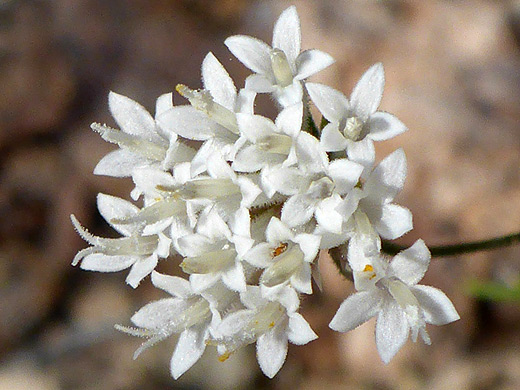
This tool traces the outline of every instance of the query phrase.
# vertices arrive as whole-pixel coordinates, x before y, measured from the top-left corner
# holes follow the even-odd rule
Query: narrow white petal
[[[275,245],[281,242],[289,241],[293,241],[294,235],[290,228],[279,219],[273,216],[270,220],[266,230],[266,238],[268,242]]]
[[[100,175],[114,177],[128,177],[132,175],[134,169],[151,165],[151,161],[148,159],[126,149],[119,149],[109,153],[100,160],[94,169],[93,173],[96,175]]]
[[[310,50],[306,50],[301,53],[296,60],[297,73],[295,77],[296,80],[302,80],[326,68],[334,63],[335,61],[330,55],[326,53],[316,49],[312,49]]]
[[[171,295],[180,298],[186,298],[192,294],[192,293],[189,281],[180,277],[161,274],[153,270],[151,277],[153,285],[157,288],[161,289],[165,291]]]
[[[111,256],[100,253],[94,253],[84,257],[79,268],[90,271],[107,272],[117,272],[125,269],[129,267],[133,264],[140,259],[140,256],[125,256],[123,255]]]
[[[323,171],[328,164],[328,158],[326,152],[322,148],[319,141],[315,137],[310,134],[302,131],[297,137],[296,148],[296,154],[300,165],[313,172],[318,172]]]
[[[206,329],[202,329],[193,327],[187,329],[183,332],[181,334],[174,352],[171,359],[170,367],[170,371],[173,378],[177,379],[197,362],[202,355],[206,347],[205,340]]]
[[[380,309],[382,297],[377,291],[362,291],[349,296],[340,306],[337,312],[329,325],[330,328],[339,332],[346,332],[354,329],[376,315]]]
[[[212,251],[219,249],[212,240],[200,234],[191,234],[179,238],[177,244],[180,251],[182,255],[187,257],[198,256],[204,253]]]
[[[268,153],[260,149],[255,145],[249,145],[243,148],[237,153],[233,162],[232,167],[235,171],[251,173],[260,171],[261,169],[270,164],[280,164],[286,159],[286,155],[278,154]]]
[[[386,365],[387,365],[407,340],[409,333],[409,328],[408,321],[404,312],[396,302],[392,300],[386,302],[382,307],[377,318],[376,331],[376,345],[381,358]]]
[[[423,311],[426,322],[435,325],[444,325],[460,319],[460,317],[450,299],[440,290],[433,287],[421,285],[418,285],[411,288],[412,292],[417,299]]]
[[[288,338],[290,342],[296,345],[303,345],[318,338],[316,334],[312,329],[308,323],[301,314],[297,313],[292,313],[289,318],[288,333]]]
[[[267,166],[262,170],[261,179],[264,190],[268,196],[272,197],[276,191],[284,195],[294,195],[306,191],[310,184],[310,178],[304,173],[296,168],[277,166],[272,167]]]
[[[236,35],[226,39],[224,43],[233,54],[247,67],[256,73],[265,74],[271,73],[271,66],[270,53],[271,49],[267,44],[262,41],[252,37],[240,35]]]
[[[219,336],[226,337],[231,337],[242,331],[242,329],[248,325],[252,319],[254,315],[254,310],[240,310],[230,314],[223,318],[221,322],[220,322],[216,331]]]
[[[222,282],[230,289],[234,291],[241,292],[246,291],[246,282],[242,265],[240,262],[236,262],[233,266],[222,272]]]
[[[356,115],[366,121],[371,114],[375,113],[381,101],[385,81],[383,65],[381,63],[377,63],[368,69],[363,75],[356,85],[351,95],[350,102]]]
[[[315,234],[309,234],[303,233],[298,235],[294,238],[294,242],[297,242],[304,254],[304,260],[307,262],[313,262],[318,253],[320,245],[320,236]]]
[[[412,246],[403,251],[402,251],[395,256],[390,264],[390,269],[393,274],[401,280],[411,286],[417,284],[423,277],[429,265],[431,255],[423,240],[417,240]]]
[[[382,209],[382,214],[379,220],[373,222],[378,233],[385,239],[395,239],[401,236],[413,229],[412,214],[407,208],[394,204],[385,204]]]
[[[126,283],[135,289],[143,279],[152,272],[158,263],[158,257],[155,253],[150,256],[146,258],[141,259],[134,263],[126,279]]]
[[[288,60],[289,64],[294,64],[295,61],[301,49],[301,40],[300,21],[295,6],[291,6],[282,12],[282,13],[275,24],[273,31],[273,40],[272,44],[273,48],[277,48],[283,50]]]
[[[254,143],[264,138],[278,133],[278,130],[274,123],[269,119],[260,115],[252,115],[239,113],[237,116],[237,121],[241,135],[245,136],[248,140]]]
[[[215,56],[210,52],[205,57],[202,64],[202,76],[204,88],[209,91],[215,102],[234,112],[237,93],[236,88],[228,73]]]
[[[404,185],[407,171],[406,157],[404,151],[400,148],[395,151],[383,159],[373,171],[370,175],[363,188],[370,198],[377,199],[384,201],[391,201],[400,192]]]
[[[269,266],[272,262],[272,258],[271,254],[273,250],[270,243],[261,243],[250,249],[245,255],[243,259],[250,264],[256,267],[261,268],[265,268]]]
[[[341,198],[338,194],[334,194],[334,196],[325,199],[319,202],[318,206],[315,211],[315,216],[317,221],[320,226],[329,231],[337,234],[341,234],[342,230],[343,218],[341,214],[336,211],[336,209],[341,202]]]
[[[135,135],[151,141],[156,140],[160,140],[160,138],[156,132],[154,118],[150,115],[146,109],[132,99],[110,91],[109,96],[109,108],[113,116],[121,130],[129,134]]]
[[[287,335],[283,329],[279,326],[275,326],[275,327],[258,338],[257,343],[257,356],[258,362],[263,373],[269,378],[273,378],[280,369],[285,361],[288,347],[288,342]]]
[[[307,90],[311,99],[323,116],[330,122],[336,124],[346,118],[350,109],[350,104],[344,94],[328,86],[315,83],[306,83]]]
[[[248,286],[245,292],[240,293],[240,299],[243,304],[249,309],[255,309],[264,304],[265,304],[266,300],[261,293],[260,287],[256,286]]]
[[[369,137],[375,141],[381,141],[389,139],[394,137],[406,131],[407,129],[406,127],[398,118],[391,114],[384,112],[376,112],[371,115],[368,121],[368,125],[370,129],[370,133],[366,136]]]

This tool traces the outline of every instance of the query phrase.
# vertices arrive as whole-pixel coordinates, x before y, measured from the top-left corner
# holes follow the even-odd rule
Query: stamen
[[[271,254],[271,255],[273,258],[285,252],[288,246],[288,244],[286,243],[280,243],[278,247],[274,248]]]
[[[257,146],[262,150],[267,152],[272,153],[287,155],[289,154],[292,146],[292,138],[286,135],[282,134],[274,134],[261,139],[257,142]]]
[[[293,80],[293,74],[289,63],[285,54],[282,50],[276,48],[271,51],[270,55],[271,59],[271,63],[273,71],[277,84],[283,88],[288,86],[292,84]]]
[[[277,261],[266,269],[261,276],[260,281],[263,284],[268,287],[272,287],[285,282],[302,266],[304,259],[303,252],[296,245],[290,247],[287,251],[287,248],[276,257]]]
[[[191,274],[207,274],[221,271],[233,262],[234,262],[237,254],[234,249],[224,249],[205,253],[199,256],[186,257],[180,265],[184,272]]]
[[[182,84],[178,84],[176,87],[177,92],[187,99],[188,99],[192,106],[198,110],[203,112],[216,122],[235,134],[239,134],[239,130],[235,113],[229,110],[225,107],[214,101],[214,100],[209,91],[203,90],[193,90]]]

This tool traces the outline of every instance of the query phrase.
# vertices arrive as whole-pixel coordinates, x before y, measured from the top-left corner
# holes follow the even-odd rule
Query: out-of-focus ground
[[[284,8],[295,3],[302,19],[303,48],[319,48],[335,56],[337,63],[314,78],[348,94],[365,69],[379,60],[384,63],[387,81],[382,108],[397,115],[410,129],[408,133],[378,145],[379,158],[402,146],[408,158],[409,176],[398,202],[413,210],[415,229],[399,241],[410,244],[420,236],[430,245],[487,238],[520,230],[520,1],[303,0],[299,1],[207,0],[2,0],[0,10],[0,390],[109,389],[459,389],[520,389],[520,305],[516,303],[486,303],[468,295],[467,284],[475,278],[514,284],[520,276],[520,251],[518,247],[459,257],[434,259],[423,283],[440,287],[451,297],[463,319],[445,327],[428,327],[434,345],[408,342],[391,363],[385,367],[374,350],[373,321],[345,335],[332,332],[327,325],[343,298],[353,290],[324,259],[321,264],[326,290],[304,300],[302,312],[321,338],[304,347],[291,346],[285,365],[273,381],[261,376],[251,347],[220,363],[209,347],[203,359],[176,383],[169,377],[168,364],[176,340],[164,341],[133,362],[132,355],[141,340],[114,331],[113,323],[129,324],[129,317],[146,302],[165,296],[151,287],[148,279],[135,291],[124,284],[125,272],[116,274],[87,273],[69,265],[76,251],[86,246],[73,231],[68,215],[73,213],[96,234],[111,235],[96,212],[95,197],[99,191],[128,198],[131,181],[93,176],[92,170],[101,157],[114,148],[89,129],[91,121],[113,123],[106,104],[109,89],[131,97],[153,111],[155,98],[181,83],[200,87],[200,64],[207,51],[214,51],[240,87],[248,72],[222,45],[227,36],[239,33],[253,35],[270,42],[273,23]]]

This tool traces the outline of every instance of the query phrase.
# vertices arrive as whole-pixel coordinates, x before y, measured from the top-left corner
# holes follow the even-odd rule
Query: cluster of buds
[[[386,140],[407,130],[395,116],[378,110],[384,87],[383,65],[373,65],[361,78],[349,97],[325,85],[305,82],[307,78],[335,62],[331,56],[318,50],[300,51],[300,21],[294,6],[282,12],[274,28],[272,46],[250,36],[233,36],[225,40],[226,47],[253,73],[246,80],[244,89],[238,90],[225,69],[211,52],[202,63],[203,90],[194,90],[182,84],[175,88],[190,104],[174,106],[171,93],[158,97],[154,118],[139,103],[115,93],[109,93],[109,108],[120,129],[94,123],[91,128],[119,148],[105,156],[95,168],[94,174],[131,178],[136,185],[130,195],[135,202],[142,197],[143,207],[117,197],[101,194],[97,198],[99,212],[122,237],[109,239],[91,235],[72,215],[72,221],[80,236],[92,246],[78,252],[73,262],[90,271],[113,272],[128,269],[127,283],[134,288],[150,274],[153,285],[172,296],[145,305],[130,319],[136,327],[116,326],[119,330],[148,339],[134,355],[175,333],[180,335],[170,363],[172,377],[178,378],[200,358],[207,346],[215,346],[221,361],[241,347],[256,342],[258,364],[266,376],[273,377],[284,363],[289,342],[302,346],[318,337],[299,311],[301,295],[313,294],[312,279],[319,279],[317,259],[321,250],[331,250],[343,272],[351,274],[357,292],[345,300],[329,325],[336,331],[347,332],[377,315],[376,342],[381,359],[387,364],[411,335],[414,342],[419,334],[425,343],[430,343],[425,324],[443,325],[459,318],[450,300],[438,289],[418,284],[429,266],[430,253],[422,240],[390,259],[381,252],[381,239],[393,240],[413,229],[411,211],[392,202],[404,185],[406,170],[405,154],[400,148],[376,164],[374,141]],[[274,121],[254,113],[254,101],[258,93],[269,93],[280,111]],[[177,261],[186,278],[161,274],[154,270],[159,261]],[[316,127],[308,106],[313,103],[323,116],[320,128]]]

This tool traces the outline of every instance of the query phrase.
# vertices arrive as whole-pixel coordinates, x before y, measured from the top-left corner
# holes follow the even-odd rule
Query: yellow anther
[[[271,255],[273,258],[278,256],[283,253],[287,250],[288,244],[286,243],[280,243],[280,244],[278,247],[274,248],[271,254]]]
[[[219,356],[218,355],[218,360],[221,362],[225,362],[230,356],[230,354],[231,353],[227,352],[223,354]]]
[[[275,323],[273,320],[271,323],[270,321],[269,328],[270,328],[274,327]]]
[[[364,272],[373,272],[374,270],[373,266],[368,264],[369,265],[366,265],[363,271]]]

